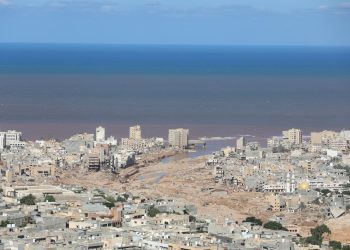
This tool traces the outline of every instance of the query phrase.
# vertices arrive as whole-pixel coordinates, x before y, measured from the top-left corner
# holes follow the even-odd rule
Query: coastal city
[[[118,140],[112,136],[107,137],[106,129],[100,125],[93,133],[80,133],[63,140],[49,138],[27,141],[21,131],[10,130],[0,132],[0,249],[155,249],[184,250],[239,249],[350,249],[350,130],[334,131],[316,131],[306,135],[301,129],[293,128],[278,132],[264,142],[254,141],[252,136],[238,136],[234,138],[191,138],[189,129],[181,128],[169,129],[167,138],[143,138],[141,125],[129,127],[129,137]],[[225,142],[225,146],[207,154],[206,150],[214,140]]]

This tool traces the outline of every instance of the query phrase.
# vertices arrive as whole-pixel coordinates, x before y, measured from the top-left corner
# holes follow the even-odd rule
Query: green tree
[[[333,250],[340,250],[342,249],[342,245],[341,242],[337,241],[330,241],[329,244],[329,246],[333,248]]]
[[[326,189],[322,189],[321,192],[323,195],[327,195],[332,192],[330,191],[332,190]]]
[[[311,236],[306,238],[306,243],[314,245],[318,245],[321,246],[323,240],[323,236],[325,233],[330,234],[331,234],[331,230],[325,225],[324,224],[320,226],[318,226],[310,230],[311,234]]]
[[[342,250],[350,250],[350,245],[346,245],[342,247]]]
[[[0,226],[1,227],[5,227],[9,224],[11,223],[7,220],[4,221],[1,221]]]
[[[115,197],[109,196],[103,198],[106,200],[103,204],[109,208],[109,209],[115,207],[115,202],[117,201],[113,198]]]
[[[285,227],[281,226],[283,225],[278,222],[272,221],[270,221],[266,223],[263,226],[264,228],[274,230],[279,230],[288,231]]]
[[[161,212],[156,208],[155,208],[153,204],[148,210],[147,215],[150,217],[154,217]]]
[[[303,202],[301,202],[299,206],[300,210],[304,210],[306,207],[305,203]]]
[[[256,218],[254,216],[252,217],[248,217],[242,222],[250,222],[261,226],[263,224],[261,220]]]
[[[189,216],[189,221],[192,222],[196,222],[196,217],[192,215]]]
[[[46,195],[48,196],[45,196],[44,201],[53,202],[55,202],[56,201],[54,197],[55,196],[50,195]]]
[[[36,197],[31,194],[30,194],[26,196],[25,196],[20,199],[20,203],[22,204],[29,205],[35,205],[36,203]]]
[[[20,227],[25,227],[29,224],[33,224],[36,222],[29,216],[25,216],[22,224]]]
[[[117,200],[115,201],[120,202],[124,202],[127,200],[122,196],[118,196]]]

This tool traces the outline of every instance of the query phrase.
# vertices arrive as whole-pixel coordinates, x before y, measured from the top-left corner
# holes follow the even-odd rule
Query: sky
[[[97,43],[120,44],[182,44],[205,45],[306,45],[329,46],[350,46],[350,0],[180,0],[0,0],[0,43]]]

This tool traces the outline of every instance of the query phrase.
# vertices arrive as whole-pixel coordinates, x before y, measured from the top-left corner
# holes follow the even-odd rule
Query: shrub
[[[342,245],[341,242],[337,241],[330,241],[329,244],[329,246],[333,248],[333,250],[340,250],[342,249]]]
[[[20,203],[22,204],[29,205],[34,205],[36,204],[36,200],[35,196],[32,195],[32,194],[28,194],[30,195],[25,196],[20,199]]]
[[[29,216],[25,216],[22,224],[20,227],[25,227],[29,224],[33,224],[36,222]]]
[[[127,200],[122,196],[118,196],[117,200],[115,201],[120,202],[124,202]]]
[[[330,191],[332,190],[326,189],[322,189],[321,192],[323,195],[327,195],[332,192]]]
[[[0,226],[1,227],[5,227],[9,224],[11,223],[7,220],[4,221],[1,221]]]
[[[50,195],[46,195],[48,196],[45,196],[44,201],[53,202],[55,202],[56,201],[54,197],[55,196]]]
[[[314,245],[318,245],[321,246],[323,239],[323,234],[328,233],[326,234],[330,234],[331,232],[329,228],[325,225],[324,224],[320,226],[318,226],[310,230],[311,234],[311,236],[306,238],[305,241],[306,243]]]
[[[283,225],[278,222],[272,221],[268,221],[270,222],[265,223],[263,227],[267,229],[275,230],[279,230],[288,231],[285,227],[281,226]]]
[[[192,222],[196,222],[196,217],[192,215],[189,216],[189,221]]]
[[[150,217],[154,217],[161,212],[156,208],[155,208],[153,204],[148,210],[147,215]]]
[[[321,203],[319,199],[320,198],[316,198],[316,199],[312,201],[313,204],[320,205]]]
[[[103,204],[110,209],[111,207],[112,209],[115,205],[116,199],[115,201],[114,197],[110,196],[104,197],[105,201],[106,200]]]
[[[254,217],[248,217],[242,222],[250,222],[261,226],[263,224],[261,220]]]

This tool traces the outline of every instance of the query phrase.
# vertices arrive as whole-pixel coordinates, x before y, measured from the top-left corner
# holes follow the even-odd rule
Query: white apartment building
[[[7,130],[9,131],[5,132],[6,140],[6,144],[8,145],[12,143],[13,142],[18,142],[22,140],[22,132],[20,132],[13,130]]]
[[[20,132],[13,130],[9,130],[6,132],[0,132],[0,149],[4,149],[7,145],[8,146],[15,148],[23,147],[25,146],[25,142],[22,141],[22,132]]]
[[[292,144],[302,144],[302,130],[293,128],[282,132],[284,139],[286,139]]]
[[[169,129],[168,139],[169,143],[169,146],[172,147],[185,148],[188,146],[189,134],[189,129],[179,128],[177,129]]]
[[[4,132],[0,132],[0,150],[5,148],[6,144],[5,137],[6,137]]]
[[[129,128],[129,139],[139,140],[142,139],[141,128],[139,125],[135,125],[137,126],[133,126]]]
[[[348,141],[344,139],[339,137],[339,138],[332,139],[330,142],[329,147],[332,149],[342,152],[348,151],[349,150],[349,146]]]
[[[101,142],[105,141],[105,128],[104,128],[100,126],[96,128],[96,131],[95,138],[97,142]]]
[[[246,141],[245,137],[241,136],[243,137],[241,137],[236,140],[236,148],[241,150],[244,149],[245,149],[246,145]]]

